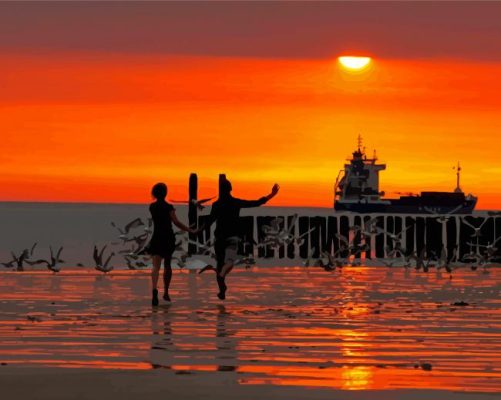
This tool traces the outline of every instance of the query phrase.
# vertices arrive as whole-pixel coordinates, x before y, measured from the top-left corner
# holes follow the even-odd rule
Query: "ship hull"
[[[450,193],[427,192],[420,196],[414,196],[402,197],[398,199],[389,199],[384,201],[371,203],[363,200],[356,202],[351,201],[347,202],[340,200],[335,203],[334,208],[338,211],[347,211],[359,213],[382,213],[405,214],[431,214],[429,213],[444,214],[450,213],[459,214],[471,214],[476,206],[476,198],[468,199],[462,194]]]
[[[334,207],[336,211],[347,211],[359,213],[375,213],[373,214],[381,213],[404,214],[429,214],[431,213],[422,207],[406,206],[396,206],[380,204],[349,203],[336,203]],[[454,210],[457,207],[434,207],[433,212],[437,214],[447,214]],[[474,209],[474,205],[467,205],[453,213],[455,214],[471,214]]]

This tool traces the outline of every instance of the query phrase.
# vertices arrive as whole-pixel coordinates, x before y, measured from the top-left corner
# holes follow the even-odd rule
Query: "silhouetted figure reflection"
[[[216,358],[219,359],[218,371],[232,371],[236,370],[237,359],[236,344],[231,331],[227,329],[227,321],[231,314],[226,309],[226,307],[221,304],[217,306],[218,308],[218,312],[216,322],[216,348],[218,352]]]
[[[277,194],[279,190],[279,186],[275,183],[270,194],[257,200],[245,200],[234,198],[231,194],[232,186],[229,180],[224,180],[220,186],[220,192],[218,200],[213,203],[210,215],[207,221],[207,227],[216,221],[215,238],[215,251],[217,263],[217,272],[216,276],[219,289],[218,297],[224,301],[227,288],[225,281],[225,277],[232,269],[237,258],[237,248],[238,242],[241,232],[239,221],[240,210],[243,208],[249,208],[261,206],[267,202]]]
[[[170,363],[171,363],[170,356],[170,352],[165,352],[171,350],[174,345],[175,347],[172,337],[171,314],[169,313],[170,305],[166,305],[159,308],[153,308],[151,316],[151,326],[153,338],[151,348],[151,363],[153,368],[171,368]]]

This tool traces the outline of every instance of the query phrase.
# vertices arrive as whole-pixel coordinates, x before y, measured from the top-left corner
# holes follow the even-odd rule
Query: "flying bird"
[[[216,272],[217,272],[216,268],[214,266],[210,265],[206,265],[205,267],[201,268],[198,272],[198,274],[201,274],[205,272],[205,271],[209,271],[210,270]]]
[[[440,222],[440,223],[444,223],[448,221],[451,216],[460,210],[463,206],[461,203],[460,205],[456,207],[451,210],[444,213],[440,212],[436,209],[424,206],[423,209],[427,212],[429,213],[437,216],[436,220]]]
[[[47,269],[55,273],[60,272],[60,268],[58,268],[58,264],[62,263],[65,261],[61,259],[61,255],[63,248],[62,246],[60,247],[55,255],[51,246],[49,246],[50,254],[50,258],[49,260],[43,259],[39,259],[35,261],[29,261],[27,262],[31,265],[42,264],[46,264]]]
[[[107,247],[107,245],[106,245],[99,251],[97,247],[98,246],[94,246],[93,253],[93,259],[95,263],[95,269],[101,272],[106,273],[110,272],[114,268],[112,266],[108,267],[108,265],[110,261],[115,254],[114,252],[111,252],[107,259],[104,262],[103,259],[104,253]]]
[[[194,205],[201,211],[205,209],[205,203],[207,203],[212,200],[215,199],[215,195],[214,197],[207,198],[199,200],[193,199],[187,201],[181,200],[171,200],[172,203],[185,204],[192,204]]]
[[[17,255],[15,253],[11,251],[12,261],[5,263],[1,263],[7,268],[11,268],[15,263],[16,267],[16,271],[24,271],[24,264],[25,262],[29,264],[30,264],[30,258],[33,256],[37,243],[35,242],[31,249],[24,249],[19,256],[15,256]]]
[[[474,230],[474,233],[470,236],[473,238],[477,238],[477,239],[482,236],[480,231],[483,226],[488,220],[489,219],[484,219],[484,220],[480,225],[479,227],[476,227],[464,219],[462,219],[462,222],[466,225],[470,227]]]
[[[135,218],[135,219],[126,224],[123,228],[122,228],[118,226],[113,222],[111,222],[111,226],[113,226],[119,233],[119,239],[121,239],[123,243],[124,243],[131,240],[130,234],[132,230],[145,225],[141,218]]]
[[[427,207],[428,206],[424,206],[423,209],[429,213],[432,214],[439,216],[444,216],[451,215],[455,213],[460,210],[463,206],[464,205],[458,205],[458,206],[451,210],[447,212],[439,212],[439,209]],[[447,218],[449,217],[445,217],[443,218]]]

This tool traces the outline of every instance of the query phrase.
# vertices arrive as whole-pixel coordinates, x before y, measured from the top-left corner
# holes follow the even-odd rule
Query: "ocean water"
[[[31,247],[37,241],[36,258],[45,258],[49,256],[49,246],[55,248],[64,247],[61,257],[65,262],[62,266],[75,266],[78,262],[87,265],[92,265],[92,253],[94,245],[102,246],[108,243],[117,241],[117,230],[110,225],[112,221],[121,227],[136,217],[141,217],[145,221],[149,217],[148,204],[104,204],[82,203],[44,203],[0,202],[0,262],[11,261],[10,251],[14,251],[18,255],[23,249]],[[334,211],[329,208],[265,207],[242,210],[241,215],[278,215],[285,216],[297,213],[301,215],[329,215]],[[177,214],[181,221],[187,222],[187,215],[188,207],[183,205],[176,205]],[[122,258],[117,256],[112,261],[113,266],[118,269],[126,267]],[[207,214],[211,211],[209,207],[198,215]]]

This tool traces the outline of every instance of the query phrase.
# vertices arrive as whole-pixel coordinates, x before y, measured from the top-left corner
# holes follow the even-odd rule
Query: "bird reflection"
[[[93,294],[94,298],[102,299],[104,295],[104,298],[110,297],[108,295],[112,292],[111,289],[112,284],[111,280],[112,276],[96,275],[93,282]]]

